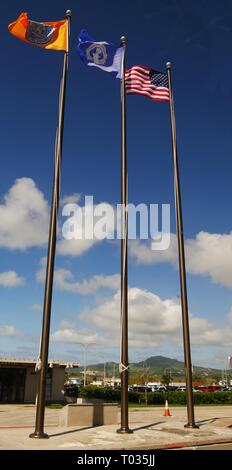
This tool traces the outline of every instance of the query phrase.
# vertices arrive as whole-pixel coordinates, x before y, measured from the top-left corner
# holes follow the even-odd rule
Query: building
[[[71,376],[66,382],[67,385],[74,385],[79,386],[83,384],[83,380],[78,377]]]
[[[0,403],[35,403],[36,399],[38,378],[38,374],[35,370],[37,359],[0,358]],[[47,372],[46,387],[46,398],[47,402],[62,402],[64,399],[63,391],[65,379],[65,371],[66,367],[79,367],[79,363],[67,363],[63,361],[59,361],[51,360],[49,364]]]

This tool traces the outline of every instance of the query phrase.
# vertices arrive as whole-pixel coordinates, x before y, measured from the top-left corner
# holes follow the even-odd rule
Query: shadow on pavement
[[[212,418],[208,419],[195,422],[197,423],[195,424],[200,425],[203,426],[204,425],[213,423],[219,419],[220,418]]]
[[[59,433],[53,434],[49,434],[49,437],[53,437],[60,436],[73,433],[77,433],[75,432],[86,430],[91,429],[95,426],[87,426],[89,427],[85,427],[72,430],[68,431],[64,431]]]
[[[136,428],[134,428],[131,430],[135,431],[143,429],[149,429],[150,427],[165,423],[165,421],[159,421],[161,422],[157,422],[153,423],[143,426]]]

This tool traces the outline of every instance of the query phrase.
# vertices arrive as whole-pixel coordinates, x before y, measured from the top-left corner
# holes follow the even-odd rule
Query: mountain
[[[145,360],[137,363],[130,364],[130,369],[131,373],[148,373],[151,375],[160,375],[165,373],[175,375],[184,375],[185,371],[185,366],[184,362],[174,359],[162,356],[151,356]],[[193,373],[197,374],[196,373],[207,376],[208,375],[220,374],[220,370],[217,369],[207,368],[201,366],[197,366],[193,365]]]
[[[161,369],[168,368],[174,368],[178,370],[183,368],[185,363],[177,360],[162,356],[152,356],[143,361],[136,363],[130,365],[134,365],[137,367],[149,367]]]
[[[168,374],[184,376],[184,372],[185,366],[184,362],[174,359],[162,356],[151,356],[145,360],[135,363],[130,363],[130,374],[134,375],[138,374],[143,375],[143,374],[156,375]],[[87,369],[92,371],[101,372],[103,375],[104,368],[107,375],[113,375],[114,371],[116,376],[118,374],[118,369],[119,365],[114,362],[106,362],[104,363],[92,364],[87,366]],[[193,365],[193,373],[203,375],[203,376],[220,375],[221,373],[220,369],[215,369],[198,366]],[[79,371],[84,369],[80,367]]]

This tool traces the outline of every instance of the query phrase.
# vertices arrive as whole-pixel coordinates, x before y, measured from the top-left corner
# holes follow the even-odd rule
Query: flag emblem
[[[40,23],[33,21],[29,21],[29,23],[26,32],[26,39],[31,42],[38,45],[44,45],[49,44],[50,41],[54,40],[54,38],[55,28],[51,27],[51,26]]]
[[[96,45],[97,44],[91,44],[86,50],[86,57],[89,62],[93,62],[97,65],[103,65],[106,63],[107,59],[107,55],[106,48],[104,44],[100,44]]]
[[[96,67],[111,74],[112,75],[117,78],[121,78],[122,71],[122,67],[123,47],[115,45],[106,41],[97,41],[89,34],[87,30],[82,30],[79,35],[78,40],[78,45],[77,49],[80,57],[83,62],[87,65]]]
[[[67,20],[61,20],[53,22],[43,22],[43,23],[30,20],[27,13],[24,12],[20,14],[17,20],[10,24],[9,23],[8,29],[11,34],[15,36],[19,39],[28,43],[35,46],[46,49],[60,50],[67,51],[68,45],[68,26]]]

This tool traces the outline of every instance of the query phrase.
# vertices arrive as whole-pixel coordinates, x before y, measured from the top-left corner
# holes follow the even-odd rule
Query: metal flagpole
[[[64,53],[63,69],[60,88],[59,109],[59,113],[58,126],[56,135],[54,175],[52,201],[50,219],[46,274],[44,298],[43,317],[41,344],[41,368],[39,373],[38,390],[38,395],[36,411],[36,416],[35,429],[34,433],[30,434],[30,438],[46,438],[50,437],[44,432],[44,422],[46,395],[46,378],[48,363],[49,342],[51,311],[52,297],[56,244],[57,224],[59,204],[61,167],[64,118],[66,87],[68,64],[68,46],[66,51]],[[68,41],[69,39],[69,34],[71,15],[71,10],[66,11],[66,16],[68,23]]]
[[[125,61],[126,39],[123,35],[121,38],[121,42],[123,49],[122,76],[121,83],[121,203],[122,207],[121,218],[122,233],[121,244],[121,345],[120,364],[121,386],[121,428],[116,431],[119,433],[132,433],[133,431],[129,429],[128,422],[128,285],[127,262],[127,164],[126,141],[126,107],[125,84]]]
[[[185,259],[184,240],[182,214],[181,196],[177,149],[176,130],[173,94],[171,72],[171,64],[169,61],[166,65],[169,86],[170,98],[170,113],[171,121],[172,143],[172,148],[174,172],[174,188],[175,194],[176,216],[176,220],[178,240],[179,266],[180,272],[181,301],[182,313],[183,336],[184,350],[186,384],[187,396],[187,404],[188,422],[184,427],[194,428],[198,428],[195,422],[194,413],[192,382],[192,374],[191,355],[190,342],[189,323],[188,310],[187,289],[186,276]]]

